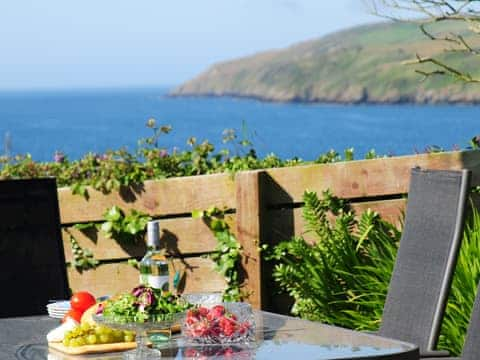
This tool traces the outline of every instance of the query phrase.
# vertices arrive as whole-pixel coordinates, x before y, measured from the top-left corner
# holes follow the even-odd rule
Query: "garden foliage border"
[[[173,258],[172,266],[185,272],[181,286],[185,292],[206,291],[222,291],[225,285],[224,279],[213,270],[213,262],[205,256],[216,250],[217,242],[209,227],[200,219],[191,218],[192,211],[206,209],[215,206],[226,211],[228,223],[243,248],[241,280],[245,291],[254,307],[278,311],[284,310],[284,299],[274,295],[270,268],[262,261],[259,249],[263,243],[271,245],[304,233],[304,224],[301,213],[303,192],[307,189],[319,193],[329,188],[336,196],[349,200],[358,214],[369,207],[378,212],[387,220],[397,223],[405,207],[405,195],[408,190],[410,169],[417,166],[433,169],[457,169],[466,168],[473,171],[473,186],[480,186],[480,151],[462,151],[376,159],[239,172],[235,174],[218,174],[147,181],[143,184],[107,194],[89,188],[87,198],[72,194],[71,188],[59,188],[59,198],[61,219],[67,262],[73,260],[70,243],[70,235],[74,236],[80,246],[92,250],[94,256],[100,263],[97,268],[79,273],[73,266],[68,269],[70,285],[73,290],[90,289],[98,295],[111,294],[131,288],[138,279],[138,271],[127,264],[127,260],[140,257],[146,252],[143,242],[135,244],[121,244],[113,241],[94,228],[84,232],[74,227],[77,223],[102,222],[105,210],[116,205],[125,211],[135,209],[160,220],[163,243]]]

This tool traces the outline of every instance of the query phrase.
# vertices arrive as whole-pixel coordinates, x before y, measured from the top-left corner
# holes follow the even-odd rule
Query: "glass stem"
[[[143,331],[138,331],[136,335],[137,349],[145,349],[147,346],[147,335],[146,331],[141,330]]]

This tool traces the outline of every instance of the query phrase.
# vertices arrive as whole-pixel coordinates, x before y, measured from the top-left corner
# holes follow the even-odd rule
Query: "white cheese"
[[[71,318],[67,318],[65,322],[58,327],[50,331],[47,335],[47,341],[50,342],[62,342],[66,333],[67,332],[73,329],[79,325],[75,320]]]

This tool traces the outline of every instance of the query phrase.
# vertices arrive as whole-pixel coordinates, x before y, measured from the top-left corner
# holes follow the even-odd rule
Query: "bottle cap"
[[[160,221],[149,221],[147,225],[147,246],[152,247],[156,247],[160,246],[159,222]]]

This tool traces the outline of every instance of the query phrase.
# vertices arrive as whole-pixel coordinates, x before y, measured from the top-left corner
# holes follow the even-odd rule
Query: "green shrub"
[[[467,221],[464,233],[463,241],[454,275],[453,281],[445,316],[443,320],[439,344],[439,348],[446,349],[457,355],[461,353],[465,335],[476,294],[478,281],[480,280],[480,215],[477,209],[473,207],[471,215]]]
[[[319,199],[315,193],[306,191],[304,195],[305,206],[303,212],[308,232],[316,236],[316,244],[308,244],[303,237],[296,237],[289,241],[285,241],[274,247],[269,258],[279,262],[275,265],[273,276],[280,288],[288,292],[295,301],[292,312],[304,318],[356,329],[375,330],[378,326],[400,235],[399,231],[392,225],[382,220],[378,214],[369,210],[363,213],[358,221],[346,202],[331,195],[328,191],[323,193],[323,198]],[[335,216],[335,220],[331,221],[330,213]]]
[[[52,162],[36,162],[30,155],[0,156],[0,179],[55,177],[59,187],[66,186],[71,186],[73,193],[88,197],[87,185],[106,194],[123,186],[131,186],[135,184],[141,184],[145,181],[165,178],[227,172],[233,173],[244,170],[261,169],[291,166],[310,163],[298,158],[284,160],[273,154],[269,154],[263,158],[258,157],[255,150],[245,134],[238,138],[234,130],[225,130],[224,135],[224,148],[218,150],[208,141],[198,142],[196,138],[192,137],[187,141],[186,149],[182,150],[175,148],[170,151],[161,146],[161,137],[167,135],[172,130],[170,126],[158,126],[154,119],[149,119],[146,126],[152,130],[151,136],[138,141],[138,147],[135,152],[130,152],[125,149],[110,150],[103,154],[87,153],[81,159],[70,161],[66,155],[60,152],[55,152]],[[353,149],[346,149],[344,157],[332,150],[320,156],[312,163],[328,163],[345,160],[352,160],[354,156]],[[375,152],[369,152],[368,158],[376,157]]]

